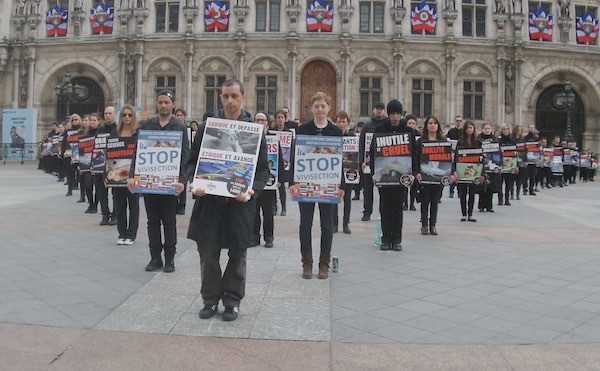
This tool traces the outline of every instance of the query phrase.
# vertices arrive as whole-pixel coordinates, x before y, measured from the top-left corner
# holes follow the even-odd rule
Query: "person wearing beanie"
[[[378,190],[380,195],[380,210],[382,234],[380,250],[387,250],[402,251],[403,203],[407,194],[407,187],[402,185],[395,185],[393,186],[378,186]],[[374,136],[404,134],[408,136],[410,149],[412,156],[412,172],[416,171],[416,145],[414,131],[406,126],[401,120],[403,109],[402,105],[397,99],[392,99],[387,106],[388,119],[386,119],[382,125],[375,129]],[[375,140],[373,140],[370,149],[370,164],[373,175],[375,172]]]

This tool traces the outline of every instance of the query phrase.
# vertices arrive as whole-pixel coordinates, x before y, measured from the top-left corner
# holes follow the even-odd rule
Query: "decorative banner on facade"
[[[176,190],[174,184],[179,182],[182,143],[183,135],[183,131],[149,130],[139,130],[138,136],[134,177],[134,192],[146,194],[165,194],[176,195]]]
[[[207,118],[193,181],[193,186],[203,188],[207,194],[232,198],[252,188],[257,165],[263,130],[263,126],[260,124],[215,118]]]
[[[106,158],[105,167],[107,187],[126,187],[133,158],[133,155],[136,142],[134,137],[113,137],[108,139],[106,149]]]
[[[279,155],[279,143],[278,136],[270,134],[271,135],[266,135],[267,153],[267,158],[269,170],[269,178],[264,189],[267,190],[276,190],[277,188],[278,177]]]
[[[338,203],[340,194],[339,187],[341,183],[342,171],[342,161],[343,141],[342,137],[333,136],[297,135],[295,149],[293,182],[294,180],[293,200],[301,202]]]
[[[3,109],[2,126],[2,142],[8,144],[8,146],[3,154],[4,158],[8,160],[33,160],[35,156],[32,144],[37,142],[36,138],[37,128],[37,109]],[[27,147],[25,144],[29,144]]]
[[[230,12],[227,4],[221,4],[218,0],[214,0],[207,4],[205,10],[205,21],[206,31],[217,31],[215,32],[224,31],[228,31],[229,16]]]
[[[518,168],[517,157],[516,145],[501,145],[502,159],[502,173],[506,173],[515,174]]]
[[[436,184],[449,185],[451,180],[452,164],[453,159],[452,152],[452,143],[448,141],[441,142],[423,142],[421,150],[421,162],[420,164],[421,184]]]
[[[411,135],[408,133],[400,133],[396,134],[375,134],[373,138],[375,151],[374,152],[374,165],[373,174],[376,186],[398,186],[400,185],[410,186],[412,179],[412,168]]]
[[[63,36],[67,36],[68,11],[61,8],[57,5],[55,5],[47,11],[46,23],[47,37]]]
[[[599,21],[592,15],[587,11],[580,17],[576,17],[576,35],[577,43],[579,44],[594,43],[598,34],[599,30]]]
[[[323,0],[317,0],[311,1],[309,0],[307,7],[307,32],[332,32],[333,14],[333,10],[327,1]]]
[[[529,20],[529,30],[530,40],[551,41],[552,39],[553,19],[551,15],[546,12],[546,10],[540,7],[534,13],[530,13]]]
[[[411,12],[411,25],[413,31],[419,31],[424,30],[428,33],[433,34],[435,31],[437,20],[437,11],[435,7],[426,3],[425,0],[422,0],[420,4],[416,5]]]
[[[342,157],[343,167],[343,173],[346,184],[358,184],[360,179],[359,174],[359,135],[353,136],[343,136],[343,153]]]
[[[481,178],[483,174],[483,163],[482,165],[483,152],[481,148],[475,149],[462,149],[457,149],[456,162],[457,183],[470,184],[481,184]]]
[[[114,15],[113,8],[109,7],[103,2],[99,2],[96,6],[91,8],[90,13],[90,19],[92,30],[92,34],[112,34],[113,26]]]

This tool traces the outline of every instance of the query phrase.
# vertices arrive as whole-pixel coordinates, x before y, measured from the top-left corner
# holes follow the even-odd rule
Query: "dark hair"
[[[204,122],[209,118],[214,116],[215,115],[211,112],[206,112],[208,113],[204,113],[202,118],[202,122]]]
[[[184,116],[188,116],[187,115],[186,111],[182,108],[178,108],[175,110],[175,114],[177,114],[179,112],[183,113]]]
[[[473,145],[475,143],[476,139],[476,128],[474,122],[471,120],[467,120],[463,122],[463,125],[461,129],[461,133],[459,141],[459,144],[463,146],[469,145]],[[471,135],[467,134],[466,130],[468,126],[472,126],[474,130],[472,134]]]
[[[356,126],[357,127],[361,127],[361,128],[366,124],[362,121],[361,121],[357,123]]]
[[[337,121],[337,119],[347,119],[348,123],[352,122],[347,112],[343,111],[339,111],[335,117],[335,121]]]
[[[418,122],[418,120],[416,116],[412,114],[408,114],[407,116],[406,114],[405,121],[407,122],[411,119],[415,120],[415,122]],[[432,116],[431,116],[429,117],[434,117]],[[427,121],[426,119],[425,123]]]
[[[445,140],[445,136],[443,130],[439,121],[435,116],[430,116],[425,119],[423,129],[423,136],[428,136],[427,125],[430,120],[432,120],[437,124],[436,139],[437,140]],[[408,117],[407,120],[408,122]]]
[[[221,86],[221,91],[223,87],[239,86],[240,92],[242,95],[246,93],[245,92],[244,86],[242,82],[236,79],[227,79]]]
[[[512,139],[516,140],[520,140],[522,136],[522,130],[523,130],[521,125],[517,124],[518,125],[514,125],[512,130],[511,137]],[[517,134],[518,130],[521,130],[521,137],[519,138],[517,138]]]
[[[158,99],[158,97],[163,95],[169,97],[172,101],[173,102],[175,101],[175,97],[174,92],[168,89],[163,89],[157,92],[156,98]]]
[[[286,119],[286,114],[282,111],[284,110],[279,110],[275,112],[273,117],[275,118],[279,115],[283,115],[284,119]],[[285,106],[284,108],[286,108]]]

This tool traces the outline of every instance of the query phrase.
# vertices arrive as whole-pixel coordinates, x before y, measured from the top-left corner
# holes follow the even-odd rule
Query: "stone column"
[[[142,86],[143,82],[142,77],[143,79],[143,66],[144,48],[142,44],[138,44],[135,48],[135,52],[134,52],[136,63],[136,76],[135,89],[136,93],[135,106],[143,106],[142,95],[143,88]]]
[[[524,56],[520,50],[515,54],[515,61],[514,84],[514,101],[515,109],[514,118],[515,124],[523,124],[523,111],[522,106],[523,108],[522,81],[522,75],[521,66],[524,61]]]
[[[446,95],[445,122],[448,123],[454,122],[455,111],[454,98],[454,72],[454,61],[456,57],[456,53],[454,49],[447,49],[445,54],[446,68]]]
[[[402,102],[403,97],[402,86],[403,86],[402,81],[403,76],[402,75],[402,62],[404,54],[403,53],[403,47],[397,47],[393,49],[394,65],[394,82],[395,80],[394,89],[394,93],[396,98]]]
[[[498,77],[497,90],[497,123],[501,124],[505,122],[505,105],[506,103],[505,99],[506,81],[506,69],[507,59],[505,51],[499,51],[497,57],[497,73]]]
[[[18,57],[13,57],[13,63],[14,67],[13,74],[13,87],[12,104],[12,108],[19,108],[19,97],[20,77],[20,73],[21,59]]]
[[[287,52],[288,58],[288,97],[289,117],[292,118],[297,117],[297,92],[296,83],[297,73],[296,75],[297,67],[297,49],[295,45],[290,45]]]
[[[344,47],[340,52],[341,60],[342,64],[341,73],[341,110],[345,111],[349,111],[349,100],[348,96],[349,84],[349,61],[351,53],[349,47]]]
[[[35,79],[35,48],[31,48],[27,59],[28,65],[28,73],[27,96],[27,108],[33,108],[33,100],[35,84],[34,85]]]
[[[192,112],[192,100],[193,70],[193,61],[194,53],[193,46],[192,42],[188,42],[184,54],[186,58],[186,92],[185,109],[190,117],[194,117],[194,112]]]
[[[117,104],[122,107],[125,103],[126,75],[126,50],[122,47],[117,53],[119,60],[119,79],[120,83],[118,85],[118,93]]]

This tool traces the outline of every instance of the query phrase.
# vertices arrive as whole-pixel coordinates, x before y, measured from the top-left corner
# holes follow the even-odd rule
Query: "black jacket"
[[[374,133],[376,128],[382,126],[387,119],[385,116],[380,119],[374,117],[367,121],[361,131],[359,139],[359,160],[360,164],[365,163],[365,151],[370,149],[365,149],[366,141],[366,133]]]
[[[196,198],[190,220],[187,237],[204,246],[237,249],[244,249],[250,247],[250,239],[253,233],[256,203],[256,199],[265,186],[269,176],[269,171],[267,157],[266,141],[264,137],[261,142],[257,166],[254,179],[253,188],[255,195],[246,203],[237,201],[231,198],[209,195]],[[199,127],[192,145],[191,153],[187,165],[187,169],[190,181],[193,180],[206,123],[204,121]],[[247,112],[243,110],[237,121],[252,122],[252,116]],[[224,114],[221,109],[213,116],[217,118],[224,118]]]

